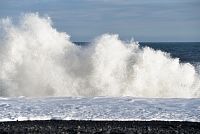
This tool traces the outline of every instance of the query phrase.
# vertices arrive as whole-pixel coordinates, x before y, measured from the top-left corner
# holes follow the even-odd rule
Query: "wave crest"
[[[1,34],[0,37],[0,92],[1,96],[123,96],[146,97],[200,97],[200,78],[194,66],[189,63],[180,63],[178,58],[174,59],[170,57],[170,54],[147,47],[140,48],[138,42],[127,42],[121,41],[117,35],[105,34],[95,39],[91,44],[86,47],[76,45],[70,41],[70,36],[65,33],[59,32],[54,28],[52,27],[52,23],[50,18],[41,17],[37,14],[27,14],[20,18],[20,22],[17,24],[12,24],[12,22],[9,18],[1,20],[0,27]]]

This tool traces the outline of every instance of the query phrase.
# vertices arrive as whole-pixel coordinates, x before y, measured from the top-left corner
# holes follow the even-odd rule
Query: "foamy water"
[[[27,14],[20,18],[18,23],[13,24],[11,19],[2,19],[0,23],[0,95],[3,96],[116,96],[151,97],[187,97],[200,97],[200,81],[199,70],[189,63],[180,63],[179,59],[170,58],[170,54],[147,47],[139,48],[139,44],[133,41],[125,42],[119,39],[118,35],[113,34],[105,34],[96,38],[88,47],[78,46],[71,42],[68,34],[62,32],[58,32],[52,25],[51,19],[47,17],[41,17],[37,14]]]
[[[146,99],[142,98],[124,97],[88,97],[84,98],[80,97],[54,97],[30,98],[22,97],[20,98],[0,98],[0,116],[0,122],[9,121],[37,120],[96,120],[103,121],[101,120],[111,121],[115,120],[120,121],[133,121],[137,120],[144,121],[156,120],[169,121],[185,121],[200,122],[200,115],[199,113],[200,109],[199,105],[200,99],[173,99],[169,98],[161,99],[154,99],[150,98]]]

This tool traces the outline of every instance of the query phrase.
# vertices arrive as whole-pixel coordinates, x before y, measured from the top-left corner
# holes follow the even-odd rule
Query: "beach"
[[[177,133],[186,134],[199,134],[200,132],[200,123],[198,122],[191,122],[169,121],[98,121],[70,120],[48,120],[40,121],[34,120],[36,121],[21,121],[1,122],[0,125],[0,133],[67,133],[72,134],[79,133],[84,134],[88,133],[109,134],[115,134],[113,133],[120,134],[128,134],[132,133],[137,134],[145,133],[154,134],[152,133],[167,134]]]

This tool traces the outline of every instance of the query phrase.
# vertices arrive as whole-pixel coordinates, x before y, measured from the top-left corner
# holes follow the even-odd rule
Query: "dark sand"
[[[69,120],[71,121],[52,120],[49,120],[45,121],[26,121],[4,122],[0,122],[0,133],[61,133],[78,134],[76,133],[84,134],[88,133],[97,134],[140,134],[146,133],[151,134],[157,133],[162,134],[174,134],[178,133],[183,134],[200,134],[200,123],[194,122],[189,122],[167,121],[77,121]]]

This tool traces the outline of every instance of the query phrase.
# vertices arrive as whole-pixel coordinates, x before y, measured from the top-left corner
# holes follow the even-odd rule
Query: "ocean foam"
[[[6,100],[0,98],[0,116],[0,122],[9,121],[39,120],[87,120],[110,121],[114,120],[121,121],[149,121],[153,120],[170,121],[185,121],[200,122],[200,115],[199,113],[200,109],[199,105],[200,103],[200,99],[165,99],[151,99],[127,97],[117,97],[119,98],[111,97],[94,97],[81,98],[71,97],[56,97],[48,98],[45,97],[41,98],[9,98]],[[7,104],[7,106],[4,105]]]

